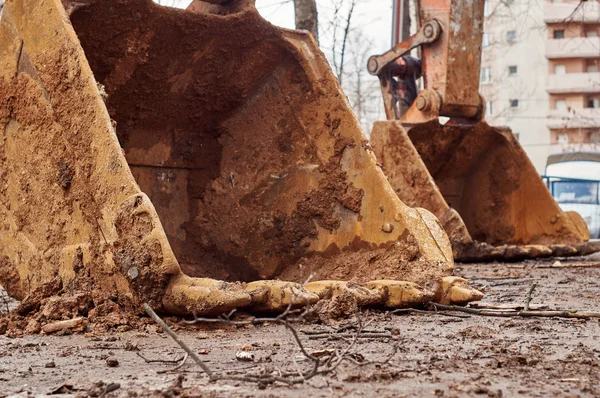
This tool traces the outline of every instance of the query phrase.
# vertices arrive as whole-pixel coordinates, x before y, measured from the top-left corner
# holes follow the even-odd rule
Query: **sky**
[[[353,20],[356,27],[360,27],[363,31],[373,42],[373,53],[381,53],[388,50],[391,45],[391,38],[392,0],[358,0],[353,15]],[[287,28],[294,28],[294,10],[292,0],[256,0],[256,7],[263,17],[275,25]],[[335,0],[317,0],[319,19],[321,30],[327,29],[328,22],[332,20]],[[183,8],[189,4],[191,0],[159,0],[163,4]],[[323,50],[327,51],[328,43],[321,43]]]
[[[354,11],[353,18],[353,25],[361,28],[365,34],[371,38],[374,46],[373,53],[381,53],[388,50],[391,46],[392,0],[357,0],[357,4]],[[288,28],[294,28],[294,11],[292,1],[272,0],[256,0],[256,4],[257,8],[263,17],[276,25]],[[334,9],[334,0],[317,0],[317,4],[319,16],[319,22],[321,26],[320,32],[327,28],[328,22],[332,20]],[[328,43],[321,43],[322,47],[325,49]]]

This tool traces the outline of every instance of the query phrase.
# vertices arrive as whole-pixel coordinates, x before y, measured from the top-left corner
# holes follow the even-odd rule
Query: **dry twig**
[[[473,302],[469,304],[470,308],[484,309],[488,309],[502,311],[515,311],[524,309],[524,305],[520,304],[498,304],[477,302]],[[548,305],[542,304],[531,304],[529,309],[540,310],[546,310],[550,308]]]
[[[213,373],[204,362],[200,360],[196,353],[189,348],[171,328],[155,313],[149,305],[145,303],[143,307],[146,312],[155,322],[159,324],[166,333],[202,368],[202,369],[212,380]]]
[[[449,305],[445,305],[434,303],[430,303],[432,307],[450,311],[457,311],[477,315],[499,317],[550,317],[573,318],[587,319],[590,318],[600,318],[600,313],[579,311],[575,310],[567,310],[529,311],[499,311],[479,309]]]
[[[529,312],[530,304],[530,303],[532,299],[532,294],[535,289],[537,285],[537,283],[533,282],[527,292],[526,297],[525,303],[523,311],[527,312],[528,310]]]
[[[312,340],[324,339],[335,340],[351,338],[372,339],[388,338],[392,338],[394,336],[390,333],[386,332],[381,332],[377,333],[324,333],[309,335],[309,339]]]
[[[563,269],[586,268],[600,268],[600,263],[573,263],[569,264],[562,264],[558,265],[552,264],[543,264],[537,265],[533,268],[540,269]]]
[[[393,351],[383,362],[367,361],[359,361],[354,358],[358,355],[351,353],[360,338],[368,337],[372,338],[377,337],[393,338],[391,333],[374,333],[370,331],[366,334],[364,329],[365,325],[360,317],[358,317],[358,325],[346,325],[330,335],[344,335],[339,338],[348,341],[347,347],[340,350],[333,350],[330,356],[320,356],[312,355],[306,348],[293,324],[304,321],[304,317],[312,310],[308,304],[303,310],[292,309],[292,299],[289,306],[279,315],[273,318],[256,318],[248,320],[238,321],[232,320],[233,312],[216,319],[210,318],[202,318],[194,315],[194,321],[185,321],[191,323],[208,322],[212,323],[219,322],[235,325],[261,324],[267,322],[277,323],[284,326],[291,334],[303,356],[311,362],[311,366],[304,371],[296,364],[294,371],[287,372],[279,370],[268,373],[258,371],[239,374],[228,374],[233,370],[225,370],[218,373],[208,368],[173,330],[169,328],[147,304],[143,305],[146,311],[163,329],[178,344],[200,365],[202,369],[209,377],[210,381],[227,380],[257,383],[260,387],[277,382],[290,385],[303,383],[318,375],[325,375],[335,371],[345,360],[361,366],[372,364],[388,363],[397,352],[397,346],[393,344]],[[354,329],[354,333],[350,332],[339,333],[339,332]],[[184,364],[186,357],[176,369]],[[310,335],[312,337],[321,335]]]
[[[429,314],[434,313],[440,315],[452,317],[463,318],[470,318],[470,316],[468,315],[453,314],[442,311],[430,311],[411,308],[406,308],[402,309],[397,309],[389,312],[389,314],[410,313],[425,313]]]
[[[157,373],[160,374],[172,372],[177,370],[183,367],[186,363],[189,356],[186,352],[183,357],[171,360],[165,359],[151,359],[147,358],[139,352],[135,353],[147,363],[171,363],[178,364],[174,367],[169,369],[163,370],[157,370]]]
[[[147,358],[142,354],[140,352],[136,352],[136,355],[143,359],[146,363],[168,363],[177,364],[184,360],[187,356],[187,355],[182,356],[181,358],[173,359],[174,360],[166,359],[151,359]]]

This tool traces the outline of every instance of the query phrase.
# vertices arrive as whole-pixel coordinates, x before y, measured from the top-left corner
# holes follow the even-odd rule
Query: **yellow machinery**
[[[484,1],[466,2],[458,0],[419,0],[420,28],[417,33],[384,54],[369,58],[368,71],[379,77],[388,120],[375,123],[370,142],[392,186],[402,201],[408,205],[427,209],[437,216],[451,240],[456,258],[462,260],[515,259],[582,254],[592,251],[593,247],[585,243],[589,238],[589,232],[583,219],[576,212],[562,212],[509,128],[490,127],[483,119],[485,102],[478,92],[482,41]],[[424,88],[420,93],[409,94],[408,83],[423,72]],[[422,68],[403,56],[416,47],[421,48]],[[411,98],[409,110],[400,116],[399,102]],[[444,124],[439,123],[440,115],[451,118]]]
[[[0,284],[15,298],[89,291],[114,297],[137,308],[145,301],[157,309],[176,314],[214,314],[237,308],[277,311],[291,303],[311,303],[341,292],[351,292],[359,305],[410,306],[430,301],[464,303],[482,297],[461,279],[450,277],[454,264],[450,241],[433,213],[405,205],[397,196],[377,162],[338,83],[310,34],[275,28],[260,17],[251,1],[212,1],[193,12],[162,7],[149,0],[8,0],[0,18],[0,215]]]

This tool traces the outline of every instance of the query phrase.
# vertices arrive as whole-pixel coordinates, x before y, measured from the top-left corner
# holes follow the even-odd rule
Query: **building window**
[[[557,137],[557,140],[558,144],[568,144],[569,142],[569,137],[567,133],[559,133]]]
[[[515,137],[517,140],[518,141],[520,141],[520,133],[513,133]]]
[[[599,71],[599,67],[598,64],[594,63],[592,64],[588,64],[586,68],[586,71],[589,73],[594,73]]]
[[[592,30],[594,31],[589,31],[585,32],[586,37],[597,37],[599,36],[598,31]]]
[[[482,69],[481,67],[481,72],[480,83],[483,84],[487,84],[491,83],[492,79],[491,74],[491,67],[483,67]]]
[[[484,14],[486,17],[491,15],[491,7],[490,2],[489,0],[485,0],[484,7]]]
[[[600,98],[590,98],[588,101],[588,108],[600,108]]]
[[[562,99],[558,100],[556,100],[555,105],[555,109],[561,111],[566,111],[567,109],[566,100]]]
[[[566,66],[563,64],[558,64],[554,66],[554,74],[559,75],[565,75],[566,73]]]
[[[563,29],[558,29],[553,31],[553,38],[556,39],[563,39],[565,37],[564,34],[565,33]]]
[[[517,39],[517,32],[514,30],[509,30],[511,31],[507,31],[507,40],[510,42],[515,42]]]
[[[493,113],[493,105],[492,101],[486,101],[486,107],[485,112],[486,116],[491,116]]]
[[[488,33],[483,33],[482,42],[482,47],[485,48],[490,46],[491,45],[491,41],[490,34]]]
[[[510,102],[510,107],[513,108],[518,108],[519,106],[519,100],[517,99],[511,99]]]
[[[509,71],[509,75],[513,75],[517,74],[517,71],[518,69],[516,65],[512,65],[508,67]]]

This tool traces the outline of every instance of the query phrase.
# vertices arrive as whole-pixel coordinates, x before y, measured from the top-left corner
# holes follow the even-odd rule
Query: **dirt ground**
[[[146,362],[138,353],[150,360],[183,358],[183,351],[153,324],[142,330],[96,336],[91,335],[0,337],[0,396],[30,396],[44,394],[117,397],[144,396],[316,397],[377,396],[389,397],[428,396],[458,397],[467,396],[574,396],[600,396],[600,319],[520,318],[497,318],[463,314],[459,317],[431,313],[395,314],[372,310],[360,316],[369,330],[391,334],[395,337],[360,338],[352,350],[354,361],[385,362],[397,344],[398,351],[388,362],[362,365],[349,361],[343,362],[334,372],[291,387],[280,384],[265,386],[236,381],[211,382],[190,359],[184,368],[173,371],[174,363]],[[600,307],[600,268],[548,269],[554,260],[504,264],[458,264],[457,274],[465,277],[486,293],[484,302],[499,304],[522,303],[532,283],[537,282],[531,306],[547,305],[551,308],[598,311]],[[238,326],[228,325],[187,325],[171,317],[170,322],[178,333],[215,372],[227,370],[237,373],[256,371],[293,371],[310,367],[290,334],[282,325],[270,324]],[[356,318],[333,325],[303,323],[296,326],[309,353],[319,353],[327,349],[347,347],[347,341],[331,338],[315,339],[314,332],[335,330],[346,323],[356,324]],[[561,259],[561,264],[600,264],[600,256],[591,256],[569,260]],[[235,359],[239,350],[254,355],[254,361],[246,362]]]

